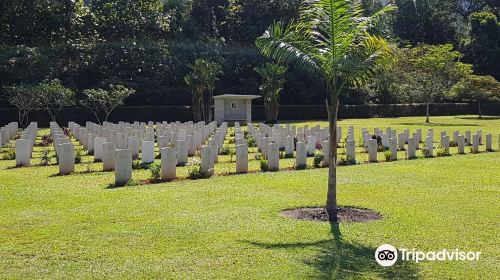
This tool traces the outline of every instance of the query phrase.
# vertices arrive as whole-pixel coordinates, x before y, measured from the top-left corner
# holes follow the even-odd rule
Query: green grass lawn
[[[113,180],[113,173],[106,172],[82,173],[63,177],[57,176],[58,166],[12,169],[12,161],[0,160],[0,278],[40,278],[51,279],[66,278],[135,279],[139,278],[196,279],[298,279],[379,278],[494,279],[500,277],[500,249],[498,245],[500,220],[500,152],[439,158],[339,167],[339,204],[374,209],[384,216],[383,220],[366,223],[348,223],[340,225],[341,238],[334,238],[328,223],[289,220],[280,215],[281,210],[295,207],[324,205],[328,169],[316,169],[215,177],[207,180],[185,181],[111,189],[106,188]],[[467,251],[482,251],[481,258],[478,262],[399,262],[392,268],[382,268],[373,258],[376,247],[384,243],[427,251],[458,248]],[[498,134],[500,130],[500,119],[490,118],[480,120],[467,116],[430,118],[437,136],[442,128],[448,132],[483,129],[483,134],[494,133],[494,148],[498,150]],[[424,128],[423,117],[414,118],[347,120],[341,122],[341,126],[355,125],[357,134],[362,127]],[[148,170],[134,171],[134,178],[145,179],[149,176]],[[82,172],[89,168],[86,163],[78,165],[77,170]],[[215,166],[221,170],[231,162]]]

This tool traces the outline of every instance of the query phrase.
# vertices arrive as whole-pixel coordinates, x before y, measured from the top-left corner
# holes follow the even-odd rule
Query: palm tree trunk
[[[329,143],[330,147],[328,156],[329,158],[329,167],[328,190],[327,195],[326,210],[328,214],[330,223],[338,224],[338,218],[337,214],[338,210],[337,203],[337,189],[336,191],[337,185],[336,177],[337,153],[337,120],[338,106],[339,102],[337,97],[332,102],[332,104],[327,104],[328,111],[329,125]]]
[[[426,104],[426,123],[430,123],[430,104],[428,101]]]
[[[482,112],[481,105],[481,101],[478,101],[478,108],[479,118],[482,118]]]

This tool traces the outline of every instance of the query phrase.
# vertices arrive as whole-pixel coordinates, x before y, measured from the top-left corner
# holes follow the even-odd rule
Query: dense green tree
[[[89,11],[82,0],[69,1],[67,0],[57,0],[35,1],[26,0],[6,1],[0,1],[0,37],[3,44],[22,44],[32,46],[39,44],[47,45],[51,45],[70,42],[81,37],[85,31],[84,26],[89,15]]]
[[[500,101],[500,84],[495,78],[491,76],[487,76],[467,75],[467,76],[454,85],[450,90],[449,95],[453,100],[457,100],[471,102],[478,102],[478,113],[480,119],[482,116],[481,102],[493,101],[497,102]]]
[[[414,43],[418,42],[419,38],[419,20],[416,7],[414,0],[396,0],[395,3],[398,8],[395,14],[393,27],[395,35],[405,42]]]
[[[436,102],[440,102],[445,98],[445,94],[460,80],[473,72],[471,65],[460,62],[461,54],[453,49],[452,45],[448,44],[446,45],[421,45],[414,48],[402,49],[398,56],[399,60],[397,64],[387,76],[391,78],[391,84],[390,89],[396,93],[405,102],[419,102],[426,103],[426,122],[430,122],[430,103]]]
[[[469,36],[463,43],[462,47],[465,54],[465,60],[473,64],[477,73],[483,75],[491,75],[500,80],[500,23],[495,15],[489,12],[472,13],[469,18]]]
[[[98,31],[101,36],[107,39],[119,40],[132,38],[140,39],[144,38],[157,39],[164,37],[169,32],[169,16],[165,11],[163,2],[159,0],[93,0],[90,7],[95,17],[95,23]]]
[[[300,71],[312,74],[324,82],[327,89],[325,100],[328,113],[330,142],[328,155],[330,164],[326,207],[331,223],[337,223],[337,169],[337,118],[340,95],[344,93],[348,85],[361,86],[385,68],[393,59],[392,50],[384,39],[367,33],[368,29],[381,15],[392,9],[392,6],[386,7],[370,17],[363,17],[362,7],[347,0],[318,0],[305,2],[301,10],[299,20],[288,25],[276,23],[267,30],[264,35],[258,38],[256,44],[265,56],[293,65]]]

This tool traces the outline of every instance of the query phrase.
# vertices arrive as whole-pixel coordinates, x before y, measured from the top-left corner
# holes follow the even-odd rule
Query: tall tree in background
[[[475,69],[478,74],[494,76],[496,79],[500,79],[500,24],[495,14],[488,12],[472,13],[469,18],[469,36],[463,43],[462,48],[465,54],[465,60],[475,65]]]
[[[397,83],[402,92],[409,92],[412,96],[408,101],[426,103],[426,122],[430,123],[430,103],[442,101],[450,88],[467,75],[472,74],[472,67],[471,65],[460,62],[461,56],[459,52],[453,50],[453,46],[449,44],[445,45],[423,45],[413,48],[404,50],[404,55],[408,60],[403,72],[399,74],[399,80]]]
[[[326,207],[331,223],[338,223],[337,190],[337,118],[340,95],[344,93],[348,85],[360,86],[364,84],[391,62],[393,58],[391,49],[385,39],[366,33],[371,25],[382,15],[394,7],[388,6],[370,17],[363,17],[363,11],[359,3],[348,0],[316,0],[304,2],[301,9],[299,20],[288,25],[276,23],[269,28],[256,42],[257,46],[265,56],[294,65],[299,70],[311,74],[325,82],[327,90],[325,103],[327,107],[329,122],[329,173]]]
[[[279,110],[279,102],[281,93],[283,89],[283,86],[286,82],[285,76],[287,71],[287,67],[279,64],[267,63],[263,66],[255,69],[256,72],[261,76],[262,80],[262,84],[260,89],[264,102],[266,122],[274,124],[277,123],[278,116]]]

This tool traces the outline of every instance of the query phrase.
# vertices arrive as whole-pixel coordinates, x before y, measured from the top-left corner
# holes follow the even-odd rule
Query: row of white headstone
[[[274,170],[279,168],[279,148],[285,148],[285,154],[293,154],[296,150],[296,168],[304,168],[307,156],[313,156],[317,148],[321,148],[325,156],[322,163],[323,166],[329,166],[329,138],[326,133],[329,130],[320,128],[317,126],[310,130],[307,128],[297,129],[293,126],[288,126],[283,127],[279,126],[270,127],[264,124],[260,124],[259,129],[249,124],[249,132],[256,140],[257,145],[263,156],[267,158],[269,162],[269,169]],[[362,128],[361,131],[363,142],[363,146],[368,154],[368,162],[379,162],[377,157],[380,146],[384,149],[388,149],[390,153],[390,160],[398,160],[398,150],[407,150],[407,157],[410,159],[416,158],[416,150],[420,149],[419,144],[422,140],[422,129],[417,129],[410,138],[410,129],[405,129],[403,133],[397,134],[396,130],[389,127],[385,132],[378,128],[374,128],[374,135],[370,134],[366,128]],[[464,154],[465,145],[471,144],[473,153],[479,152],[479,147],[482,143],[482,131],[478,130],[476,134],[471,135],[471,131],[466,131],[465,136],[460,135],[458,131],[454,131],[454,140],[458,147],[458,154]],[[353,126],[349,126],[345,145],[347,157],[355,161],[356,159],[356,146]],[[427,132],[427,136],[425,140],[424,153],[426,157],[434,157],[434,131],[431,127]],[[450,145],[450,137],[442,130],[440,137],[440,145],[448,154]],[[486,135],[486,151],[492,151],[492,134]],[[341,139],[342,131],[340,127],[337,130],[337,140]]]
[[[32,122],[21,134],[20,138],[16,140],[15,146],[16,154],[16,166],[25,166],[29,165],[32,157],[32,154],[36,139],[38,130],[38,125],[36,122]]]
[[[106,123],[101,126],[88,122],[84,128],[73,122],[67,126],[74,132],[75,137],[89,153],[93,152],[95,159],[103,161],[103,171],[115,170],[116,184],[121,184],[130,180],[132,165],[132,159],[141,155],[142,163],[152,163],[155,159],[155,139],[157,140],[160,152],[162,170],[161,175],[162,179],[170,180],[175,178],[175,166],[187,163],[189,156],[193,156],[199,148],[202,159],[201,166],[209,176],[213,174],[214,164],[218,159],[218,152],[222,147],[227,130],[227,122],[218,127],[215,121],[207,125],[203,122],[195,124],[191,122],[185,123],[168,123],[164,122],[155,124],[151,122],[147,124],[138,122],[131,124],[122,122],[118,124]],[[201,146],[206,142],[207,146]],[[136,143],[142,142],[140,146]]]
[[[18,129],[18,123],[16,122],[12,122],[6,125],[7,126],[0,127],[0,147],[2,147],[8,143],[16,136]]]

